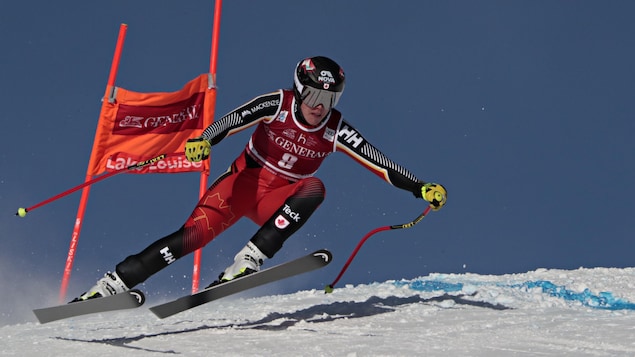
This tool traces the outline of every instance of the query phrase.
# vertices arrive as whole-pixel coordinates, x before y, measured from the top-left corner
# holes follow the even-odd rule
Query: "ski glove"
[[[447,191],[442,185],[434,183],[424,183],[421,188],[421,197],[425,200],[430,203],[430,207],[435,211],[441,209],[445,205],[447,197]]]
[[[211,150],[211,144],[206,140],[202,137],[196,137],[198,138],[188,139],[185,145],[185,155],[188,161],[193,162],[199,162],[208,158]]]

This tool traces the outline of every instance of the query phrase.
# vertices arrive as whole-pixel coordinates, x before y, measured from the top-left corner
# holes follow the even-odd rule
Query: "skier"
[[[325,189],[321,180],[313,176],[325,158],[330,154],[337,151],[345,153],[390,184],[413,193],[416,197],[425,199],[435,211],[444,206],[447,196],[445,188],[439,184],[423,182],[401,166],[393,162],[372,145],[335,109],[345,87],[344,70],[330,58],[318,56],[304,59],[295,67],[293,88],[280,90],[259,96],[232,111],[205,129],[200,137],[186,140],[185,155],[189,161],[196,162],[207,159],[213,146],[229,136],[253,126],[257,126],[244,150],[224,173],[213,183],[202,197],[185,223],[180,229],[156,241],[137,254],[129,256],[117,265],[114,272],[108,272],[89,290],[73,301],[78,301],[111,295],[127,291],[178,259],[206,245],[242,217],[247,217],[261,227],[235,257],[233,264],[226,268],[210,286],[258,271],[266,259],[271,258],[280,250],[286,240],[304,224],[325,198]]]

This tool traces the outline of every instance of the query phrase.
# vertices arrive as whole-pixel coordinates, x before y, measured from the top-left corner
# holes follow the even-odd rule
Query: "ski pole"
[[[175,154],[162,154],[147,160],[139,162],[135,164],[129,166],[123,169],[109,172],[105,174],[92,179],[72,188],[34,205],[30,207],[26,208],[19,208],[16,215],[20,217],[25,217],[28,212],[52,202],[58,199],[68,195],[82,188],[93,184],[112,176],[125,171],[141,168],[148,165],[164,159],[168,156],[174,156]]]
[[[429,205],[421,214],[411,221],[407,223],[403,224],[387,226],[380,227],[376,228],[369,232],[361,239],[352,253],[336,278],[333,282],[325,287],[325,293],[331,293],[333,290],[335,285],[340,279],[364,243],[368,239],[373,235],[379,232],[389,230],[408,228],[412,227],[418,223],[427,215],[431,208]]]

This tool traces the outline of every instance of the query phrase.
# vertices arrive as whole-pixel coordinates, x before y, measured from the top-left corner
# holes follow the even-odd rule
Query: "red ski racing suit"
[[[336,151],[343,152],[390,184],[421,197],[422,182],[407,170],[389,159],[373,146],[352,126],[344,120],[339,110],[333,109],[319,125],[314,128],[302,120],[293,90],[280,90],[257,97],[232,111],[205,129],[202,135],[212,146],[229,136],[256,125],[255,130],[244,150],[225,173],[214,182],[200,200],[189,218],[179,230],[157,241],[138,254],[130,256],[117,265],[117,272],[128,287],[135,286],[177,259],[204,246],[244,216],[261,227],[250,240],[270,259],[282,246],[285,240],[301,227],[324,199],[325,189],[322,181],[313,176],[327,156]]]

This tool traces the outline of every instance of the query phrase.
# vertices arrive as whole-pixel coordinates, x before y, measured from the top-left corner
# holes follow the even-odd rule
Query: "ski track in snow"
[[[256,297],[235,296],[223,299],[162,320],[158,319],[146,309],[160,302],[150,300],[140,309],[81,317],[42,325],[32,322],[0,327],[0,356],[54,355],[59,356],[110,356],[119,353],[141,356],[179,355],[184,356],[406,356],[415,355],[440,356],[635,356],[635,268],[620,269],[606,268],[584,269],[554,270],[541,269],[523,274],[500,275],[454,274],[435,274],[411,280],[390,281],[365,285],[337,287],[332,294],[324,294],[323,290],[301,291],[293,294]]]

